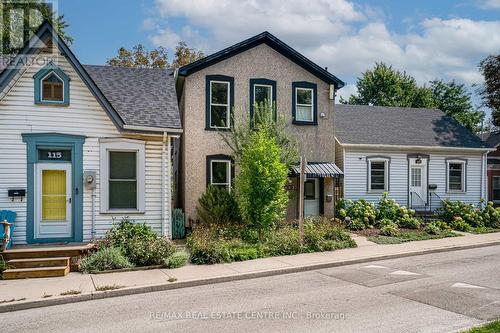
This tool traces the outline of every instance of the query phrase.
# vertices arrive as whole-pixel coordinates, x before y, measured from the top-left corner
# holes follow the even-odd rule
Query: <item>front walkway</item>
[[[322,268],[345,265],[376,260],[408,256],[420,254],[500,244],[500,233],[490,233],[477,235],[469,234],[459,237],[410,242],[401,244],[379,245],[368,241],[363,237],[352,235],[359,247],[328,252],[311,253],[288,256],[266,258],[225,264],[207,265],[189,265],[176,269],[158,269],[98,274],[91,274],[71,273],[65,277],[29,279],[21,280],[0,280],[0,312],[23,308],[23,303],[28,307],[35,307],[33,301],[41,301],[39,306],[70,302],[64,298],[71,298],[75,301],[80,300],[137,293],[206,284],[264,276],[275,275]],[[112,291],[102,290],[117,289]]]

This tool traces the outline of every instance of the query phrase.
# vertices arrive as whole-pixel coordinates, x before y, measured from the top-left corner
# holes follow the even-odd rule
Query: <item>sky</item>
[[[180,40],[209,54],[266,30],[346,82],[346,86],[339,92],[340,96],[348,96],[355,91],[355,82],[362,72],[373,67],[376,62],[384,62],[415,77],[421,85],[433,79],[454,80],[464,84],[474,92],[473,85],[483,83],[477,67],[479,61],[488,55],[500,53],[500,0],[388,0],[372,1],[352,0],[116,0],[57,0],[58,10],[69,24],[68,34],[74,38],[72,49],[83,64],[103,64],[123,46],[129,48],[141,42],[149,48],[164,46],[173,54],[172,50]],[[478,97],[474,97],[474,102],[479,103]]]

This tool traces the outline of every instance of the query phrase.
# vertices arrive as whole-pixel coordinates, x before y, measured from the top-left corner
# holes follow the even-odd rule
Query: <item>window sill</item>
[[[370,194],[382,194],[386,192],[390,192],[387,190],[370,190],[365,193]]]
[[[460,190],[449,190],[445,193],[452,194],[466,194],[467,192],[462,190],[458,191]]]
[[[300,121],[294,120],[293,119],[292,124],[297,125],[308,125],[317,126],[317,122],[315,121]]]
[[[100,214],[112,215],[117,214],[145,214],[145,211],[141,210],[128,209],[119,209],[113,210],[113,209],[111,210],[101,211]]]
[[[65,102],[49,101],[37,101],[36,100],[35,105],[41,105],[58,106],[69,106],[69,102]]]
[[[219,128],[205,127],[205,130],[208,131],[229,131],[232,129],[230,128]]]

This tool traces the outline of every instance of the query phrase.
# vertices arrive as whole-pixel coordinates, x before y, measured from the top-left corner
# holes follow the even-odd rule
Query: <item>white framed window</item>
[[[145,144],[143,141],[124,139],[100,139],[100,209],[101,213],[143,213],[145,209]]]
[[[218,187],[222,187],[228,189],[226,190],[231,191],[231,160],[212,159],[210,160],[209,181],[210,185]]]
[[[310,88],[306,88],[296,87],[295,90],[295,121],[302,122],[314,122],[314,89]]]
[[[466,181],[466,160],[447,160],[447,192],[466,192],[466,187],[465,185]]]
[[[368,165],[367,170],[368,168],[368,179],[367,188],[369,192],[383,192],[388,191],[389,177],[389,158],[368,158],[367,161]]]
[[[230,127],[230,101],[231,91],[230,82],[224,81],[219,81],[212,80],[210,83],[210,105],[209,109],[210,121],[210,128],[218,129],[216,128],[226,129]]]
[[[261,106],[260,105],[266,102],[270,104],[271,103],[273,102],[273,87],[272,85],[262,84],[254,84],[253,87],[254,91],[253,92],[254,99],[252,104]]]

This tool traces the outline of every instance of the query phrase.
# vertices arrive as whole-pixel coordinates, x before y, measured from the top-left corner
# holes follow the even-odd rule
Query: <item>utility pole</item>
[[[304,188],[305,178],[306,158],[303,156],[301,156],[300,160],[300,164],[299,187],[299,227],[300,241],[302,245],[304,242]]]

